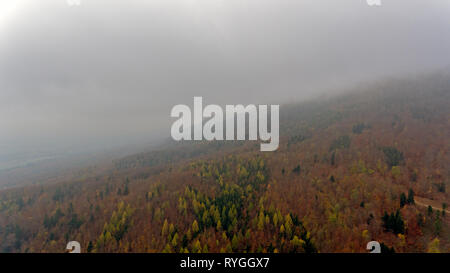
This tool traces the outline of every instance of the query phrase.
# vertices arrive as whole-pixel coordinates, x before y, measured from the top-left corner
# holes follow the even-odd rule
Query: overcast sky
[[[205,104],[238,104],[259,103],[272,104],[316,96],[321,90],[367,80],[446,68],[450,63],[450,0],[382,0],[382,7],[369,7],[365,0],[208,0],[81,0],[80,6],[69,6],[66,0],[0,0],[0,154],[29,149],[61,149],[123,144],[127,142],[149,142],[159,136],[168,137],[173,120],[169,117],[172,106],[181,103],[192,105],[194,96],[203,95]]]

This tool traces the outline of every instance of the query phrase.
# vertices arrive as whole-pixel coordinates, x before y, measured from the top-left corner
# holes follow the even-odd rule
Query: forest
[[[108,161],[85,169],[76,176],[61,174],[56,181],[0,190],[0,252],[65,252],[68,241],[80,241],[82,252],[95,253],[109,252],[184,253],[298,253],[365,252],[367,243],[373,240],[380,242],[383,252],[450,252],[449,178],[450,174],[450,79],[442,75],[429,75],[414,79],[391,79],[356,88],[334,96],[280,106],[280,141],[278,151],[261,153],[258,141],[216,141],[176,142],[169,140],[158,149]]]

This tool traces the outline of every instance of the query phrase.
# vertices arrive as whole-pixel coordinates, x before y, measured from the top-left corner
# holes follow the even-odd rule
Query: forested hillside
[[[64,252],[68,241],[79,241],[84,252],[367,252],[366,243],[372,240],[380,241],[383,251],[408,252],[450,252],[450,216],[448,212],[450,179],[450,78],[446,75],[432,75],[413,80],[392,80],[380,82],[336,97],[280,106],[280,147],[276,152],[259,152],[259,142],[168,142],[167,148],[112,160],[103,167],[90,168],[75,178],[60,178],[60,182],[0,191],[0,252]]]

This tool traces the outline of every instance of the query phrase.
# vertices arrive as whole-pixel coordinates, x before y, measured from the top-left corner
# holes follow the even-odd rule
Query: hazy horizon
[[[170,108],[181,103],[191,105],[194,96],[203,96],[206,103],[225,104],[271,104],[298,101],[323,95],[322,90],[336,90],[362,82],[368,82],[384,78],[425,73],[449,67],[450,29],[450,1],[426,1],[414,0],[382,1],[382,7],[369,7],[365,0],[331,1],[295,1],[239,0],[129,1],[81,0],[80,6],[69,6],[65,0],[49,1],[6,0],[0,3],[0,150],[0,157],[30,151],[87,151],[150,142],[169,136],[171,123]]]

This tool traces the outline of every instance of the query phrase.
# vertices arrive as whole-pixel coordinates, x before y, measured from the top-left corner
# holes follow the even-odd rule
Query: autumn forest
[[[392,79],[345,91],[340,95],[280,106],[280,146],[276,152],[260,152],[258,141],[225,141],[177,142],[169,140],[159,148],[97,164],[70,175],[61,174],[57,180],[0,190],[0,252],[65,252],[67,241],[79,241],[83,252],[99,253],[104,252],[225,253],[292,253],[365,252],[367,243],[374,240],[381,242],[382,252],[450,252],[450,153],[450,79],[442,75],[429,75],[412,79]]]

